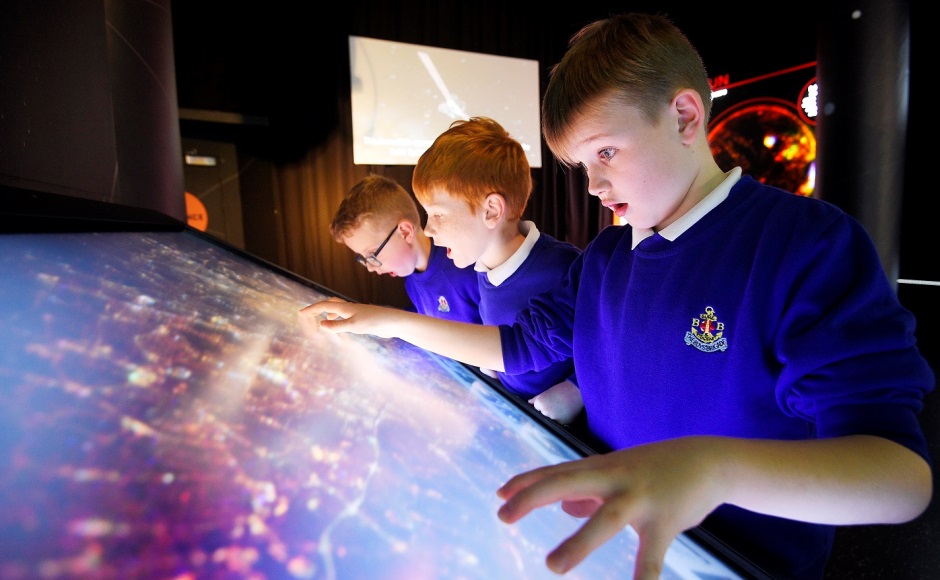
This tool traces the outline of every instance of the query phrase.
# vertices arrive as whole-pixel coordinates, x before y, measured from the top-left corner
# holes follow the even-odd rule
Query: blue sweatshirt
[[[405,278],[405,289],[417,312],[424,315],[463,322],[481,323],[479,308],[480,295],[476,273],[472,267],[459,268],[447,257],[445,248],[432,245],[426,270],[422,272],[415,271]]]
[[[526,235],[526,242],[506,263],[490,271],[478,271],[480,292],[480,312],[483,323],[488,325],[511,324],[519,312],[526,307],[531,297],[559,283],[567,273],[570,266],[581,251],[578,247],[539,232],[532,222],[523,222],[521,227]],[[526,400],[571,377],[573,383],[574,364],[572,358],[565,358],[537,371],[526,371],[514,374],[497,373],[500,380],[508,389]]]
[[[691,434],[799,440],[868,433],[890,439],[929,459],[925,438],[917,418],[924,395],[934,387],[934,374],[916,347],[914,315],[902,307],[884,272],[871,239],[858,222],[827,201],[801,197],[742,176],[722,201],[671,242],[657,233],[632,248],[632,227],[612,226],[602,231],[573,264],[564,283],[534,298],[515,324],[500,326],[506,372],[517,373],[541,368],[572,355],[591,431],[613,450]],[[717,509],[703,525],[776,576],[821,578],[831,547],[834,528],[771,517],[726,505]]]

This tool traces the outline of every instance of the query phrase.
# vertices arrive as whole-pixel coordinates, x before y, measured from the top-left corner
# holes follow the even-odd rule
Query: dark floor
[[[940,579],[940,502],[936,464],[940,464],[940,391],[935,390],[926,397],[921,422],[925,431],[935,466],[933,502],[922,516],[912,522],[900,525],[844,527],[837,530],[835,545],[825,579],[835,580],[844,578],[859,579],[924,580]],[[940,322],[940,287],[901,285],[898,290],[899,297],[904,305],[915,313],[918,320],[917,334],[921,350],[940,379],[940,341],[935,334]]]
[[[850,579],[931,580],[940,578],[940,511],[936,500],[926,514],[912,523],[892,526],[873,526],[845,527],[837,530],[836,543],[825,577],[832,580]]]

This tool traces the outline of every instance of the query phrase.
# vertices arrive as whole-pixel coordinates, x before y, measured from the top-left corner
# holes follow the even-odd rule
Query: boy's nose
[[[587,178],[587,190],[590,195],[595,196],[600,196],[608,189],[604,186],[604,182],[597,177],[586,176]]]

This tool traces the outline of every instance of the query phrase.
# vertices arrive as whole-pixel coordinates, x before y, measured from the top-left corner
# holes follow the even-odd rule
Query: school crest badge
[[[728,346],[727,339],[723,336],[725,329],[724,323],[719,321],[713,308],[708,306],[702,314],[692,319],[692,326],[685,336],[685,343],[703,352],[725,351]]]

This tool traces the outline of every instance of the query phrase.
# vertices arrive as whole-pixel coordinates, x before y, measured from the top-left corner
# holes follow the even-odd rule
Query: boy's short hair
[[[563,164],[572,165],[571,145],[566,137],[570,127],[580,116],[593,114],[586,106],[594,107],[614,101],[638,108],[650,123],[656,123],[662,112],[678,91],[689,88],[699,92],[704,105],[706,125],[711,113],[711,89],[705,66],[699,54],[686,36],[666,16],[633,13],[614,16],[587,24],[571,37],[569,48],[559,63],[552,67],[541,110],[543,134],[550,149]]]
[[[367,221],[371,222],[378,227],[408,220],[417,227],[421,228],[421,218],[415,201],[411,194],[395,180],[379,175],[368,175],[353,186],[341,203],[330,225],[330,232],[336,241],[342,243],[345,238]]]
[[[418,200],[425,205],[429,203],[434,192],[439,190],[466,201],[471,210],[477,209],[489,193],[499,193],[505,198],[509,220],[520,220],[526,208],[533,186],[531,170],[522,145],[510,136],[509,132],[496,121],[486,117],[473,117],[468,120],[459,120],[452,123],[448,129],[436,138],[432,144],[418,159],[413,175],[412,187]]]

